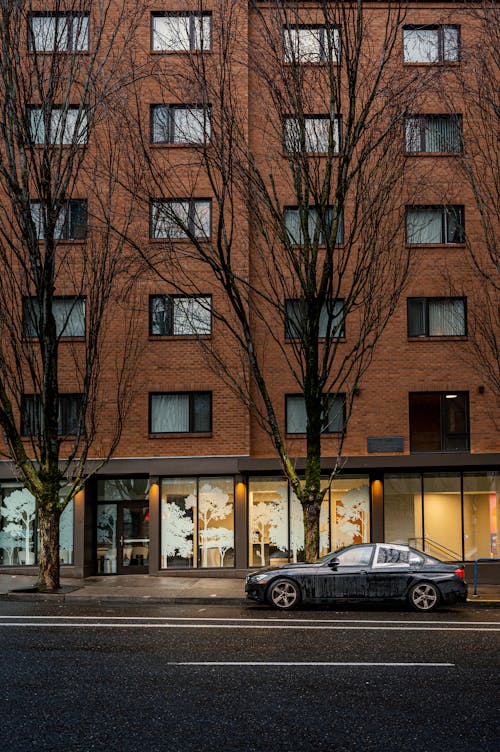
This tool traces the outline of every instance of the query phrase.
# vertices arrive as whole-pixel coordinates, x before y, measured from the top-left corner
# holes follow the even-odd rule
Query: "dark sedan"
[[[247,576],[245,590],[249,599],[270,604],[280,610],[292,609],[301,603],[323,603],[340,600],[364,600],[375,601],[393,599],[408,603],[414,609],[421,612],[431,611],[441,603],[452,603],[466,600],[467,592],[463,566],[443,562],[406,545],[386,544],[355,544],[324,556],[315,563],[287,564],[254,572]]]

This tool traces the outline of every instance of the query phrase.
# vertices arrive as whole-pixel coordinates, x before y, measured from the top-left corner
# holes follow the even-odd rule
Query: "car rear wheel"
[[[413,609],[422,612],[427,612],[433,610],[438,604],[440,600],[440,593],[437,587],[433,584],[429,582],[420,582],[411,587],[408,595],[409,603]]]
[[[296,583],[287,579],[277,579],[269,588],[268,598],[271,604],[276,608],[282,610],[290,609],[296,606],[300,603],[301,597],[300,589]]]

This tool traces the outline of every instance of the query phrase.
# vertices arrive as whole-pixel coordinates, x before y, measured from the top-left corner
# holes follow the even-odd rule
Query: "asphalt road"
[[[0,601],[0,750],[7,752],[39,751],[182,752],[213,750],[272,752],[396,750],[435,752],[493,752],[498,750],[498,697],[500,610],[455,607],[424,616],[388,607],[298,611],[284,614],[256,606],[241,609],[221,606],[75,607]]]

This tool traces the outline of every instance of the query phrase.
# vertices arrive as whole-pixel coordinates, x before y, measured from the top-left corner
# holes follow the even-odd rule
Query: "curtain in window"
[[[171,432],[189,432],[189,395],[185,394],[165,394],[163,395],[153,395],[151,403],[151,431],[154,433]]]
[[[465,334],[464,308],[462,300],[434,300],[429,303],[429,336],[459,336]]]
[[[189,16],[155,16],[153,19],[153,49],[158,50],[182,50],[189,51],[190,47]]]
[[[53,313],[56,323],[56,329],[58,336],[73,337],[81,337],[85,336],[85,301],[80,298],[69,298],[65,299],[55,299],[53,302]]]
[[[332,338],[343,336],[343,300],[335,300],[328,304],[323,305],[320,317],[319,330],[319,336],[323,338],[327,337],[328,335]]]
[[[287,396],[287,433],[305,433],[307,422],[305,401],[303,396]]]
[[[449,26],[445,26],[442,28],[443,36],[443,54],[444,60],[454,62],[459,61],[459,30],[457,27]]]
[[[170,137],[169,132],[169,114],[168,107],[163,105],[157,105],[152,108],[151,117],[152,115],[152,139],[153,143],[167,143]]]
[[[460,135],[457,119],[450,117],[431,117],[424,118],[425,128],[425,151],[438,153],[441,152],[456,152],[460,151]]]
[[[460,207],[449,206],[445,208],[446,243],[464,243],[464,228],[463,209]]]
[[[317,62],[321,61],[321,28],[310,28],[290,29],[285,27],[283,31],[284,35],[284,58],[286,62]]]
[[[411,337],[422,336],[426,336],[426,315],[425,306],[426,300],[408,300],[408,335]]]
[[[55,15],[50,17],[31,17],[31,30],[33,35],[32,44],[34,49],[40,51],[50,51],[56,49],[56,19]],[[60,33],[57,38],[60,39]]]
[[[335,433],[343,431],[344,423],[344,398],[340,396],[328,396],[328,403],[327,420],[324,429],[326,433]]]
[[[174,123],[174,128],[173,141],[176,143],[184,143],[203,144],[209,137],[209,131],[210,125],[206,111],[202,108],[191,108],[187,109],[181,108],[174,108],[172,111]]]
[[[183,238],[187,237],[187,233],[183,228],[189,226],[189,203],[178,201],[167,201],[163,202],[158,202],[153,204],[152,220],[153,220],[153,238]]]
[[[59,431],[59,435],[75,435],[78,433],[80,412],[81,408],[81,395],[72,394],[70,395],[60,395],[59,402],[59,417],[58,415]]]
[[[194,201],[192,223],[193,221],[193,232],[196,237],[209,237],[211,229],[211,206],[210,201],[198,201]]]
[[[442,212],[441,208],[413,208],[408,210],[407,215],[407,242],[417,244],[438,244],[442,242]]]
[[[429,63],[439,61],[438,29],[403,29],[404,58],[405,62],[424,62]]]
[[[211,328],[210,303],[210,298],[196,298],[184,297],[182,298],[176,298],[174,302],[173,331],[173,335],[203,335],[210,334]]]

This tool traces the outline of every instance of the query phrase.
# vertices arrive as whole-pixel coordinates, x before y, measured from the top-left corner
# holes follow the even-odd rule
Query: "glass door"
[[[131,501],[115,503],[98,504],[97,511],[97,574],[140,574],[149,572],[149,502]]]
[[[126,502],[118,506],[117,531],[117,574],[132,574],[147,573],[149,569],[149,506],[147,502]]]

